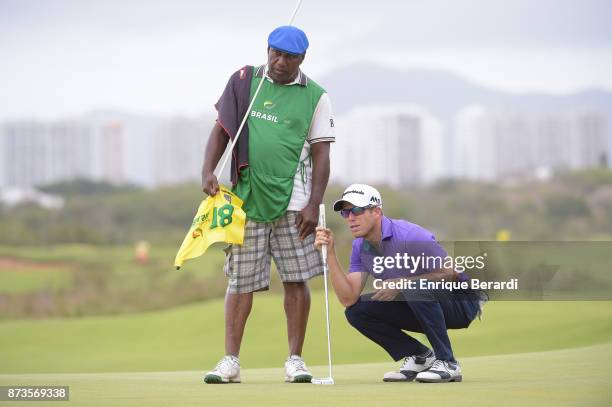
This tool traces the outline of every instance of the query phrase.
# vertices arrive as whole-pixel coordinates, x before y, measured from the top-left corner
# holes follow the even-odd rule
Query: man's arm
[[[310,145],[313,162],[312,185],[310,199],[306,207],[301,211],[296,220],[296,225],[299,229],[299,235],[302,240],[315,231],[318,220],[319,212],[319,206],[321,203],[328,183],[330,172],[330,160],[329,156],[330,148],[330,142],[317,142]]]
[[[202,190],[209,195],[214,195],[218,192],[219,188],[217,177],[214,175],[214,171],[227,146],[229,138],[219,123],[215,122],[213,129],[211,131],[204,155],[204,161],[202,171]]]
[[[367,272],[353,272],[345,274],[341,266],[338,261],[336,254],[334,252],[328,255],[328,267],[330,271],[330,279],[335,292],[338,299],[343,306],[348,307],[354,304],[359,298],[367,280]]]
[[[358,300],[367,280],[367,272],[356,272],[344,273],[335,253],[334,238],[333,234],[330,229],[326,229],[318,226],[316,230],[315,246],[320,249],[321,245],[327,245],[328,259],[328,266],[330,273],[330,278],[335,292],[338,299],[343,306],[348,307],[354,304]]]

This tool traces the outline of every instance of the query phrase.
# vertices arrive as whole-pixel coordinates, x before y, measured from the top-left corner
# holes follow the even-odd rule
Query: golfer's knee
[[[358,300],[357,302],[350,306],[345,309],[345,315],[348,321],[352,326],[357,328],[358,326],[362,325],[365,314],[366,316],[365,310],[365,306],[362,301]]]

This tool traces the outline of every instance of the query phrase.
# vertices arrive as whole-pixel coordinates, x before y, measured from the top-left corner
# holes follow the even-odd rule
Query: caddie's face
[[[370,232],[380,220],[378,214],[380,210],[379,208],[370,208],[363,210],[360,214],[356,214],[349,212],[348,218],[344,218],[354,238],[367,236]],[[350,210],[356,206],[352,204],[345,202],[342,208],[344,210]]]
[[[286,84],[292,82],[297,76],[300,66],[304,59],[304,54],[300,55],[296,55],[283,52],[270,47],[268,49],[268,74],[275,83]]]

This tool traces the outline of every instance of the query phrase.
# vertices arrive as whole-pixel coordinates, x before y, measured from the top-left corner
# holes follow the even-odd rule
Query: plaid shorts
[[[303,240],[299,240],[299,232],[295,222],[298,211],[287,211],[282,217],[271,223],[261,223],[248,220],[245,226],[245,232],[243,245],[231,245],[226,248],[226,257],[224,267],[225,274],[229,279],[227,292],[231,294],[244,293],[268,290],[270,282],[271,257],[274,259],[280,278],[284,282],[303,282],[323,273],[323,266],[320,252],[314,246],[314,232]]]

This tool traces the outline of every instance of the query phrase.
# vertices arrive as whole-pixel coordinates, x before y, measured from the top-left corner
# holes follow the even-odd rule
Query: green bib
[[[277,84],[254,74],[251,84],[251,99],[262,79],[264,82],[250,112],[247,122],[249,133],[249,166],[242,171],[238,182],[233,191],[244,201],[243,207],[248,219],[260,222],[272,222],[284,214],[291,198],[295,176],[304,144],[307,137],[315,110],[321,96],[325,91],[311,79],[304,78],[305,87],[300,84],[287,85]]]

